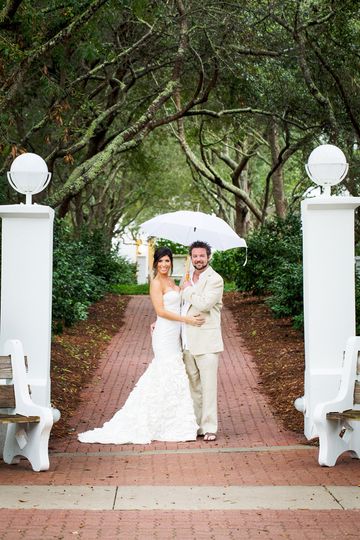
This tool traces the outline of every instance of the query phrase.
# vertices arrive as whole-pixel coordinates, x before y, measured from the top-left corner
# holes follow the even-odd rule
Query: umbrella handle
[[[190,280],[190,257],[188,254],[185,263],[185,275],[184,280],[185,282]]]
[[[243,264],[243,267],[246,266],[248,258],[248,248],[249,247],[245,246],[245,260]]]

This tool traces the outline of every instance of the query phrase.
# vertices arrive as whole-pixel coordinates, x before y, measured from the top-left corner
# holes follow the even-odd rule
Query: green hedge
[[[114,251],[110,250],[101,232],[97,231],[93,233],[83,232],[78,239],[74,238],[71,229],[64,221],[59,220],[55,222],[54,239],[53,268],[53,297],[52,308],[53,330],[60,333],[64,326],[69,326],[76,322],[87,318],[89,305],[100,299],[115,283],[130,283],[136,281],[136,267],[125,259],[117,255]]]
[[[241,249],[237,248],[238,249],[233,249],[222,252],[214,252],[211,259],[211,265],[223,278],[225,282],[233,283],[236,281],[240,266],[244,264],[245,260],[246,252],[242,247]]]
[[[215,253],[212,262],[213,267],[229,282],[234,281],[238,290],[247,291],[257,295],[268,295],[267,302],[276,317],[292,316],[297,327],[303,327],[303,289],[302,266],[302,245],[301,224],[298,216],[291,215],[285,220],[275,219],[252,233],[247,240],[248,248],[247,263],[244,267],[246,254],[244,249],[238,249]]]
[[[111,291],[122,295],[136,295],[149,294],[149,284],[145,283],[146,284],[137,284],[133,283],[131,284],[118,284],[111,287]]]
[[[266,294],[272,291],[272,284],[273,280],[283,273],[285,264],[302,264],[302,245],[301,226],[299,217],[291,215],[285,220],[275,219],[251,234],[248,239],[248,260],[245,266],[239,265],[235,280],[238,288],[241,290],[251,291],[255,294]]]
[[[278,268],[278,271],[272,280],[269,286],[271,294],[267,300],[267,302],[276,317],[292,317],[294,326],[299,329],[303,329],[304,320],[303,313],[303,268],[301,263],[284,261],[282,265]]]

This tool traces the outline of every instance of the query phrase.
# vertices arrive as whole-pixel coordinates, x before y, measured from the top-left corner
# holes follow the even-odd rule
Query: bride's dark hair
[[[171,263],[171,274],[173,271],[173,255],[171,250],[167,247],[160,247],[155,250],[154,255],[153,265],[154,277],[156,276],[158,263],[161,258],[165,256],[169,256]]]

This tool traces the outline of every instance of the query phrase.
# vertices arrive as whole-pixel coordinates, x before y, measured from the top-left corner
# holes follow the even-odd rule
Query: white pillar
[[[338,392],[344,351],[348,338],[355,335],[355,264],[354,241],[354,211],[360,204],[360,198],[348,197],[318,197],[302,201],[301,207],[303,230],[304,296],[305,364],[305,390],[303,403],[305,419],[304,433],[308,439],[318,436],[315,430],[313,415],[316,405],[335,398]]]
[[[144,255],[137,255],[136,264],[137,262],[137,283],[139,284],[143,284],[148,283],[148,272],[147,257]]]
[[[2,220],[1,302],[1,317],[0,348],[9,339],[18,339],[22,342],[25,354],[28,358],[29,378],[33,401],[39,405],[50,406],[50,358],[51,336],[52,274],[52,252],[54,211],[49,207],[37,205],[20,205],[0,206],[0,216]]]

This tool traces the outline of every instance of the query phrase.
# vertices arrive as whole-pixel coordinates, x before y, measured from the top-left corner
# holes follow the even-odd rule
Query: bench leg
[[[49,469],[48,445],[52,422],[41,421],[40,423],[16,424],[9,424],[4,447],[3,458],[4,462],[10,464],[18,463],[20,457],[26,457],[29,461],[33,470],[37,472],[44,471]]]
[[[351,425],[347,422],[339,420],[325,420],[327,421],[317,423],[317,428],[319,436],[319,454],[318,461],[321,466],[326,466],[330,467],[335,465],[338,458],[341,454],[347,451],[351,452],[353,457],[360,457],[360,425]]]

